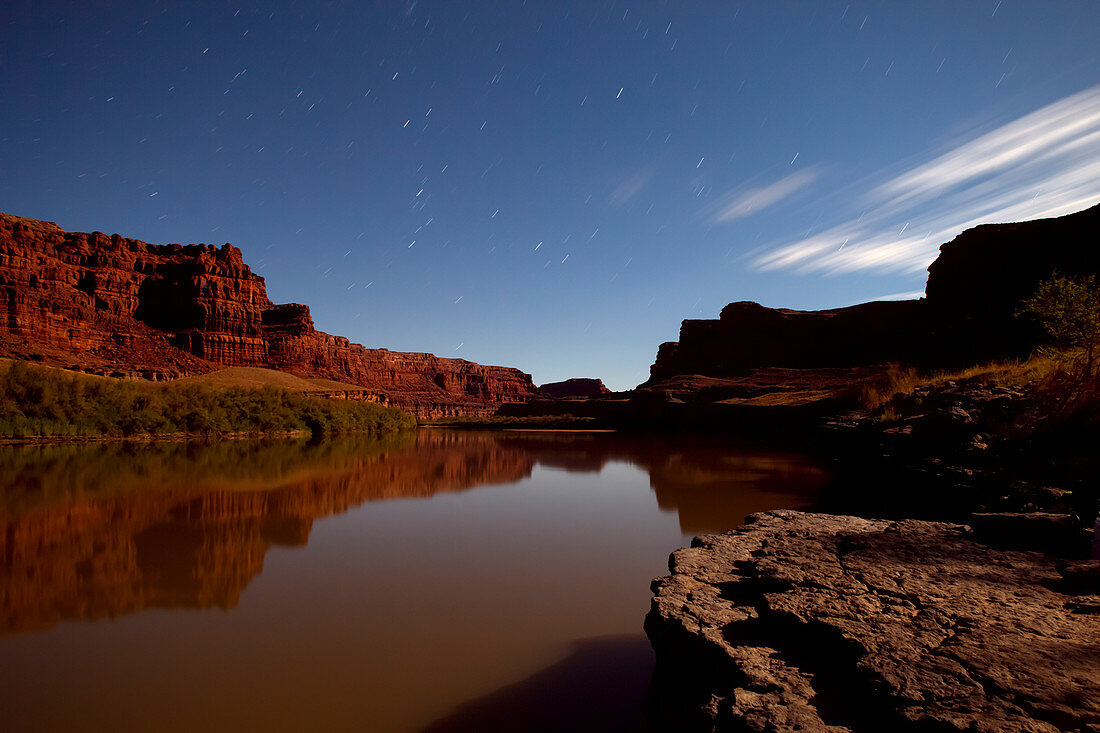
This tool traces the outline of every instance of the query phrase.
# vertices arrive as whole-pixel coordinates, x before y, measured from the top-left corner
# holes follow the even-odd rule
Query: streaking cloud
[[[857,200],[864,213],[820,233],[765,251],[752,261],[760,269],[792,269],[801,273],[836,274],[860,270],[891,271],[919,271],[935,258],[939,245],[977,224],[1028,220],[1064,215],[1100,203],[1100,85],[1065,98],[975,138],[958,143],[945,152],[874,187]]]
[[[714,223],[725,223],[750,216],[789,197],[816,179],[818,174],[811,170],[802,170],[785,177],[767,186],[749,189],[739,188],[730,191],[706,209],[706,213]]]
[[[634,198],[650,181],[654,172],[652,168],[647,168],[639,171],[621,183],[610,195],[610,202],[615,205],[622,205]]]
[[[909,300],[917,299],[925,297],[925,290],[915,290],[913,291],[909,291],[889,294],[876,297],[871,299],[873,301],[886,301]]]

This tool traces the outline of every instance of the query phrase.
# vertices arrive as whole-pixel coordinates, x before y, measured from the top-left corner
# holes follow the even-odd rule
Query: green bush
[[[1021,313],[1035,318],[1062,348],[1080,348],[1085,350],[1091,361],[1100,343],[1100,288],[1093,274],[1076,280],[1055,273],[1051,278],[1042,282],[1031,297],[1023,301]]]
[[[1046,350],[1048,354],[1058,362],[1060,369],[1044,384],[1042,392],[1050,403],[1054,414],[1076,411],[1084,407],[1094,412],[1100,397],[1100,287],[1094,275],[1074,279],[1054,273],[1052,277],[1042,282],[1031,297],[1023,301],[1019,315],[1032,318],[1040,324],[1053,340],[1055,348]]]
[[[47,436],[126,436],[175,434],[180,433],[209,435],[307,430],[317,433],[359,432],[382,433],[415,427],[415,420],[404,412],[370,403],[312,397],[270,387],[260,389],[162,385],[93,377],[16,361],[0,371],[0,436],[16,437]]]

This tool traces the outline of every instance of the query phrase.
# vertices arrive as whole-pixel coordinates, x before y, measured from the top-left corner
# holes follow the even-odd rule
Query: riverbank
[[[16,361],[0,364],[0,437],[10,440],[65,440],[142,439],[280,435],[306,431],[313,434],[351,432],[384,433],[414,428],[417,421],[405,412],[369,402],[308,396],[270,385],[259,388],[218,386],[184,383],[152,383],[93,376]]]
[[[831,512],[880,517],[964,521],[974,512],[1044,512],[1068,515],[1077,526],[1090,527],[1100,508],[1100,457],[1095,449],[1100,442],[1100,407],[1091,399],[1064,410],[1060,373],[1053,370],[1045,379],[1015,385],[978,376],[923,385],[896,395],[873,410],[838,415],[825,423],[825,449],[833,456],[836,480],[822,507]]]
[[[275,431],[243,431],[211,434],[203,433],[177,433],[114,435],[29,436],[0,438],[0,445],[60,445],[67,444],[126,443],[167,443],[197,441],[207,442],[213,439],[222,440],[264,440],[310,438],[314,433],[309,430],[277,430]]]
[[[743,731],[1013,730],[1084,731],[1100,726],[1100,671],[1094,653],[1100,642],[1100,564],[1093,525],[1100,502],[1100,416],[1092,386],[1069,382],[1063,369],[1026,363],[947,379],[896,379],[870,408],[834,416],[823,423],[822,444],[835,474],[819,505],[829,515],[766,511],[724,535],[704,535],[670,557],[670,576],[653,581],[654,601],[645,625],[659,660],[651,693],[652,721],[658,730]]]

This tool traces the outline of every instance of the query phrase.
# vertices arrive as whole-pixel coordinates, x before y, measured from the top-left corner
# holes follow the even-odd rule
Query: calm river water
[[[638,730],[653,658],[642,629],[651,578],[666,572],[667,555],[698,533],[732,528],[754,510],[807,507],[826,476],[804,456],[708,441],[595,433],[518,432],[488,433],[423,430],[399,438],[185,444],[0,447],[0,728],[6,731],[585,731]]]

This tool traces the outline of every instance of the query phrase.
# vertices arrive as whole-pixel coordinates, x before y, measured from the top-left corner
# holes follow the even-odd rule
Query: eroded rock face
[[[1100,625],[1095,597],[1078,595],[1058,571],[1056,561],[1037,554],[996,550],[972,541],[965,526],[909,520],[898,522],[775,510],[751,516],[745,527],[725,534],[702,536],[670,557],[670,575],[653,581],[654,600],[645,627],[658,656],[655,699],[656,717],[675,722],[676,730],[729,731],[1093,731],[1100,725]]]
[[[48,361],[99,373],[167,378],[207,372],[220,365],[270,367],[306,376],[324,377],[368,387],[390,404],[425,418],[455,415],[490,414],[503,402],[523,401],[537,394],[529,375],[513,368],[489,366],[422,353],[403,353],[365,347],[315,329],[308,306],[297,304],[275,305],[267,296],[264,280],[244,263],[241,251],[231,245],[153,245],[116,235],[68,233],[53,223],[0,214],[0,346],[4,355],[44,357]]]

